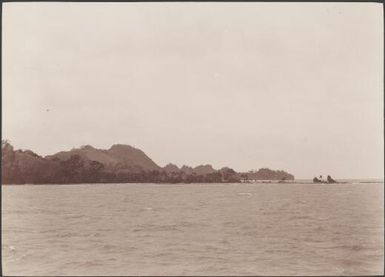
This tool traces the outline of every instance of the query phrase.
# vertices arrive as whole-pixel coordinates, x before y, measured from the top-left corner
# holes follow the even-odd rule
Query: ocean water
[[[4,275],[72,275],[279,275],[379,275],[384,273],[384,183],[310,184],[263,184],[105,184],[2,186],[2,262]]]

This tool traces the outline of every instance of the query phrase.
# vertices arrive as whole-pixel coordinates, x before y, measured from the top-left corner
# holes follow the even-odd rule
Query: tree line
[[[9,142],[4,140],[2,143],[2,184],[56,184],[99,183],[210,183],[233,182],[240,182],[239,174],[232,169],[228,168],[224,168],[209,174],[199,175],[195,173],[188,173],[181,171],[168,173],[163,170],[157,170],[145,171],[138,167],[132,168],[128,167],[123,164],[119,164],[112,166],[107,166],[97,161],[87,160],[76,154],[72,155],[68,160],[61,160],[57,158],[47,159],[40,156],[29,150],[15,150]]]

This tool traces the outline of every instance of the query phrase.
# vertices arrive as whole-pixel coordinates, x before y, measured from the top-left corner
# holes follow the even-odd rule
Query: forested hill
[[[97,149],[89,145],[83,146],[79,148],[75,148],[69,151],[63,151],[52,155],[44,157],[49,160],[59,160],[64,161],[69,160],[73,156],[78,155],[82,160],[87,161],[94,161],[104,165],[106,167],[111,168],[124,168],[129,170],[132,172],[136,172],[157,170],[161,170],[161,168],[147,156],[144,152],[129,145],[115,144],[109,149],[105,150],[101,149]]]
[[[2,184],[59,184],[82,183],[145,183],[149,182],[162,183],[196,183],[239,182],[243,179],[258,179],[258,171],[246,173],[237,173],[233,169],[226,167],[216,170],[209,164],[190,167],[185,165],[180,168],[173,164],[169,164],[162,168],[153,161],[141,150],[128,145],[117,144],[108,149],[97,149],[89,145],[43,157],[29,150],[15,150],[8,141],[2,140]],[[294,179],[294,176],[282,171],[275,171],[263,168],[261,176],[265,180]]]
[[[242,173],[241,175],[244,179],[253,180],[294,180],[294,176],[282,170],[272,170],[268,168],[262,168],[256,171],[250,171],[246,173]]]

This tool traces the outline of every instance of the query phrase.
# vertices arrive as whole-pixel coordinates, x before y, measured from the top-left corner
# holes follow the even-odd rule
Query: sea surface
[[[92,184],[76,185],[12,185],[2,186],[2,257],[3,275],[48,275],[52,276],[99,275],[281,275],[383,275],[384,268],[384,182],[372,183],[351,182],[344,184],[308,184],[302,183],[280,184]]]

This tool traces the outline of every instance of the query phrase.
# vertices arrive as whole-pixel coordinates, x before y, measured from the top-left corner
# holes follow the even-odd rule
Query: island
[[[69,184],[92,183],[228,183],[243,182],[253,180],[277,180],[281,181],[294,180],[294,176],[282,170],[272,170],[267,168],[246,172],[237,172],[231,168],[225,167],[215,170],[210,164],[200,165],[193,167],[184,165],[180,168],[176,165],[170,163],[163,167],[158,165],[141,150],[128,145],[120,144],[113,145],[108,149],[98,149],[88,145],[61,152],[43,157],[30,150],[15,150],[9,141],[2,139],[2,184]]]

